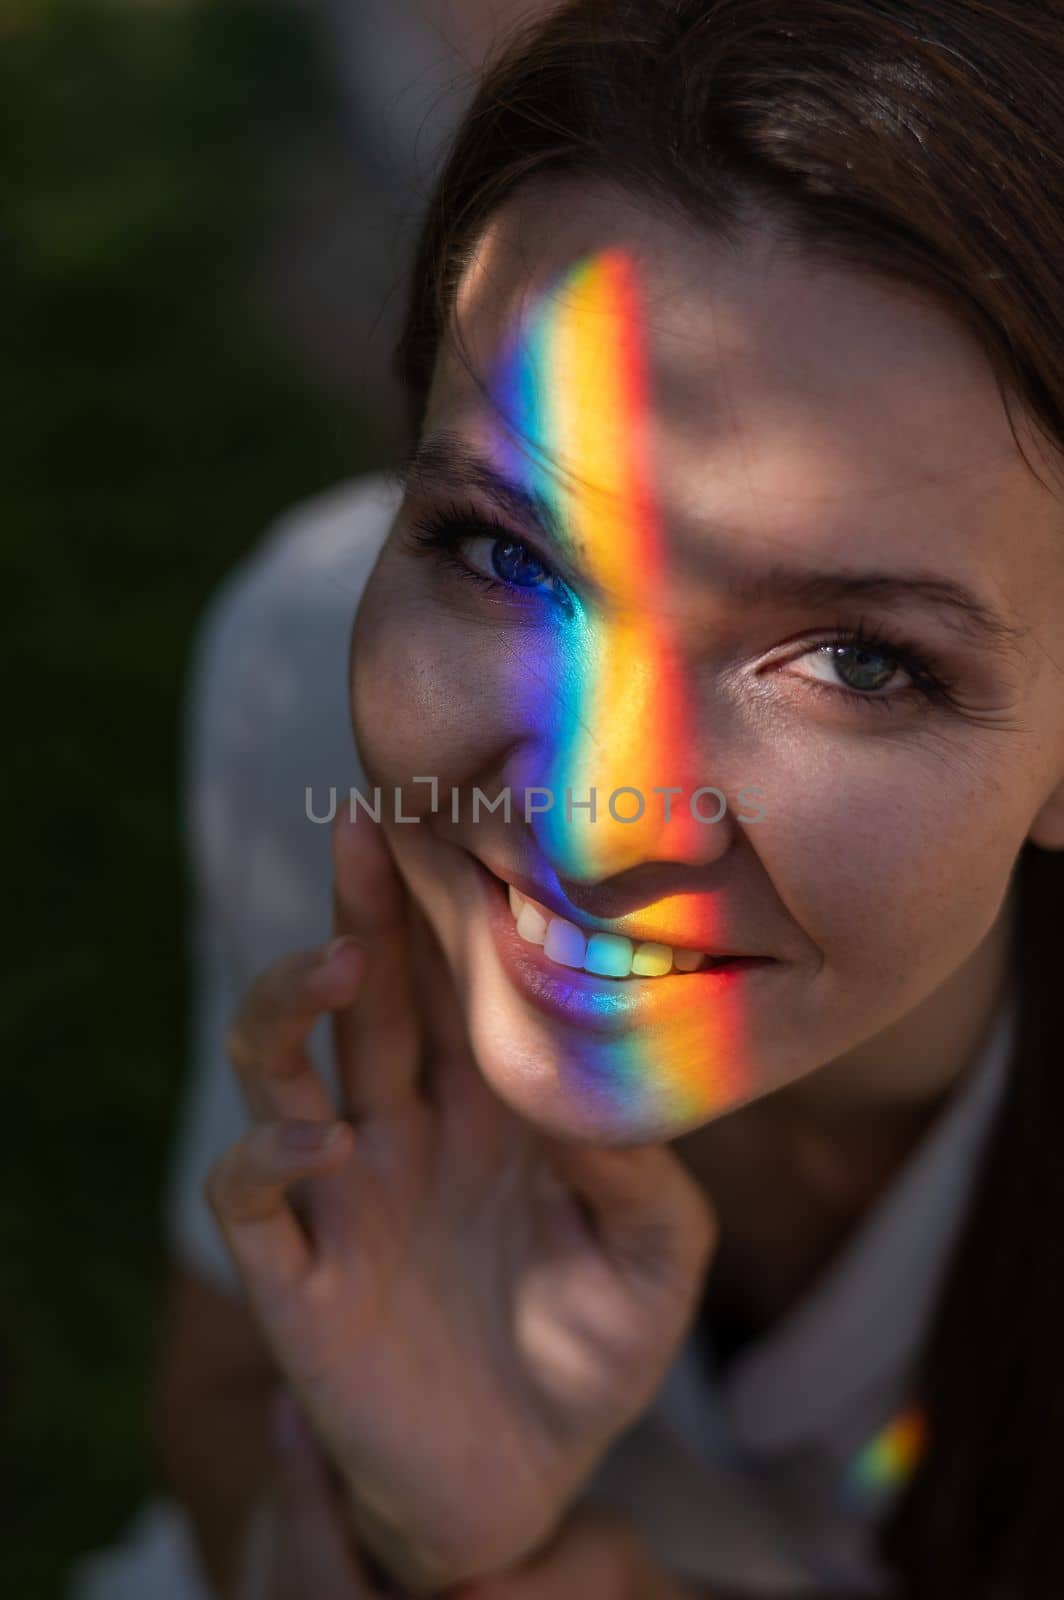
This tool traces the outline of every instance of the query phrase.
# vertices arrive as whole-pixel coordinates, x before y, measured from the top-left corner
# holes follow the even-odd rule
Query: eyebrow
[[[730,551],[719,551],[719,572],[714,581],[734,603],[751,608],[771,604],[816,607],[863,600],[891,609],[919,603],[934,607],[957,632],[980,644],[1013,649],[1029,633],[980,601],[973,592],[953,580],[927,574],[823,569],[772,562],[755,571],[738,564]],[[547,497],[506,478],[453,431],[441,430],[419,443],[395,476],[404,492],[477,490],[490,505],[565,548],[566,534],[563,522]]]
[[[396,476],[405,492],[415,492],[421,489],[434,489],[454,492],[475,489],[495,508],[538,530],[564,548],[565,528],[555,508],[547,497],[508,479],[466,444],[460,435],[447,430],[441,430],[419,444]]]

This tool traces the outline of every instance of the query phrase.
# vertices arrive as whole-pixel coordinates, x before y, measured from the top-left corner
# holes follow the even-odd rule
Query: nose
[[[728,796],[710,771],[712,750],[699,716],[692,672],[677,651],[652,630],[633,624],[602,635],[599,660],[582,674],[581,685],[595,685],[539,741],[542,794],[525,807],[538,845],[560,877],[579,883],[593,883],[654,861],[706,866],[725,853],[733,840],[735,824]]]

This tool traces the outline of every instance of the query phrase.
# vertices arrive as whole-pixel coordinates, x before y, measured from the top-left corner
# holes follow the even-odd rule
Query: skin
[[[274,1436],[272,1476],[250,1529],[235,1600],[301,1600],[310,1592],[318,1600],[388,1600],[372,1576],[347,1524],[343,1499],[299,1410],[290,1397],[279,1391],[271,1406]],[[608,1600],[726,1600],[717,1590],[712,1597],[703,1587],[677,1583],[661,1572],[639,1534],[622,1518],[596,1509],[571,1516],[543,1550],[508,1573],[450,1590],[447,1600],[575,1600],[592,1593]]]
[[[253,983],[230,1030],[229,1045],[253,1126],[214,1166],[207,1194],[274,1361],[340,1475],[358,1542],[417,1595],[507,1569],[535,1552],[552,1534],[610,1445],[647,1408],[689,1324],[712,1245],[712,1220],[701,1189],[669,1149],[658,1145],[622,1150],[547,1141],[489,1091],[471,1056],[442,953],[410,919],[403,888],[380,830],[339,819],[332,833],[338,941],[282,959]],[[336,1121],[331,1096],[305,1052],[306,1035],[325,1011],[333,1012],[340,1095],[351,1120]],[[288,1195],[300,1183],[299,1216]]]
[[[260,1503],[248,1538],[237,1596],[242,1600],[299,1600],[310,1591],[319,1600],[387,1600],[371,1576],[347,1524],[345,1505],[304,1417],[288,1395],[278,1391],[271,1408],[274,1425],[273,1466],[269,1486]],[[661,1570],[647,1544],[627,1519],[599,1507],[573,1513],[541,1551],[507,1572],[450,1589],[446,1600],[583,1600],[590,1594],[605,1600],[752,1600],[717,1588],[675,1579]]]
[[[429,793],[410,778],[435,773],[444,792],[541,782],[552,767],[551,730],[522,710],[520,672],[533,670],[544,629],[524,604],[481,591],[411,539],[413,523],[456,495],[415,478],[361,603],[351,661],[355,734],[372,783],[404,786],[404,809],[420,826],[387,826],[400,872],[435,930],[455,979],[480,1070],[503,1100],[552,1134],[616,1142],[677,1138],[772,1091],[796,1118],[851,1136],[881,1113],[905,1126],[917,1106],[937,1103],[971,1058],[998,1001],[1008,967],[1010,874],[1025,838],[1058,849],[1064,839],[1064,705],[1057,663],[1064,659],[1064,520],[1059,493],[1039,483],[1018,453],[986,359],[956,321],[912,291],[797,258],[763,228],[731,250],[605,187],[582,183],[560,204],[557,185],[515,197],[490,226],[456,301],[465,362],[450,342],[438,362],[423,435],[443,429],[490,457],[501,426],[487,389],[495,363],[529,306],[542,307],[573,264],[621,248],[639,267],[652,398],[644,428],[664,563],[653,617],[639,617],[639,584],[596,593],[595,551],[564,549],[511,517],[506,526],[590,599],[603,629],[630,639],[641,624],[671,630],[671,668],[692,712],[688,771],[661,782],[761,786],[763,819],[693,829],[684,815],[613,829],[603,861],[587,872],[578,834],[482,817],[429,815]],[[711,1074],[692,1110],[645,1097],[637,1110],[593,1098],[571,1064],[588,1030],[540,1013],[505,973],[484,914],[480,862],[501,878],[548,886],[576,922],[623,933],[700,911],[706,931],[725,926],[735,948],[775,959],[743,982],[730,1078]],[[725,564],[755,571],[768,562],[938,578],[965,586],[1000,623],[1001,638],[965,637],[951,612],[929,603],[735,604],[722,585]],[[851,704],[842,678],[814,649],[863,621],[882,626],[949,675],[950,702],[932,705],[911,693],[901,665],[876,703]],[[646,1057],[691,1047],[650,1022]],[[607,743],[625,729],[597,728],[599,770],[620,772]],[[576,526],[587,490],[561,484],[557,496]],[[490,561],[491,538],[469,538],[462,552],[480,570]],[[493,512],[476,489],[460,496],[482,516]]]
[[[459,290],[457,314],[468,366],[448,347],[438,363],[425,431],[446,428],[481,453],[498,445],[490,376],[528,309],[542,307],[575,265],[619,251],[639,269],[652,398],[631,445],[646,454],[661,540],[656,585],[604,584],[604,550],[566,534],[557,554],[531,529],[511,529],[567,574],[605,638],[650,640],[688,714],[687,769],[662,782],[762,787],[764,818],[696,828],[683,816],[608,830],[589,852],[587,831],[430,815],[425,773],[464,791],[536,784],[558,764],[552,731],[519,690],[551,657],[526,601],[480,587],[410,537],[438,491],[414,480],[358,613],[352,653],[354,727],[371,783],[400,787],[419,825],[340,823],[334,831],[339,951],[281,962],[248,995],[230,1044],[255,1126],[215,1169],[208,1194],[273,1356],[345,1483],[358,1537],[417,1593],[527,1562],[557,1528],[610,1443],[643,1411],[690,1323],[707,1268],[759,1326],[784,1310],[882,1185],[970,1065],[1010,974],[1011,872],[1024,841],[1064,847],[1064,702],[1059,683],[1064,553],[1061,500],[1019,456],[986,361],[952,319],[911,292],[798,260],[762,229],[729,251],[603,188],[524,195],[499,212]],[[698,1045],[720,992],[696,983],[691,1031],[671,1029],[650,1002],[613,1031],[537,1008],[501,959],[486,865],[589,926],[668,937],[670,918],[694,926],[773,962],[736,988],[734,1058],[699,1077]],[[992,639],[963,636],[938,608],[795,604],[730,598],[722,571],[772,560],[808,568],[908,574],[964,585],[998,621]],[[950,680],[945,702],[908,694],[899,667],[891,712],[846,696],[816,648],[863,620],[930,658]],[[335,1111],[302,1046],[322,1011],[336,1013],[339,1079],[350,1116],[330,1145],[291,1144],[290,1131],[326,1133]],[[641,1056],[663,1079],[686,1065],[695,1089],[680,1110],[649,1071],[640,1097],[588,1093],[588,1061],[605,1080],[638,1032]],[[588,745],[609,774],[620,774],[632,733],[615,718]],[[577,462],[579,494],[601,503],[607,489]],[[575,502],[571,527],[587,531],[586,503]],[[304,1184],[300,1222],[285,1196]],[[484,538],[462,553],[483,564]]]

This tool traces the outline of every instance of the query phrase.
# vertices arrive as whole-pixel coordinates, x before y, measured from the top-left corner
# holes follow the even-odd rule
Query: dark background
[[[0,1217],[4,1288],[0,1358],[5,1462],[0,1564],[3,1593],[26,1600],[58,1594],[70,1558],[113,1540],[153,1482],[146,1413],[163,1265],[161,1195],[186,1057],[186,902],[179,828],[179,739],[184,670],[196,620],[212,587],[285,506],[391,456],[395,421],[373,367],[359,364],[367,307],[344,301],[345,262],[358,252],[367,167],[354,160],[327,48],[309,10],[287,4],[4,0],[0,10],[0,259],[4,459],[0,497],[5,576],[6,936],[3,983],[6,1126]]]

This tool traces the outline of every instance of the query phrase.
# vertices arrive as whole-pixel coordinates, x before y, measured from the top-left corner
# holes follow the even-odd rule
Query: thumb
[[[686,1292],[700,1285],[716,1245],[718,1223],[707,1194],[676,1154],[663,1144],[621,1147],[574,1143],[556,1144],[550,1154],[555,1173],[581,1201],[602,1248],[621,1270],[656,1290],[673,1285]]]
[[[410,964],[409,899],[382,829],[367,818],[357,822],[340,810],[332,828],[334,930],[340,936],[352,937],[365,952],[366,972],[354,1004],[334,1014],[333,1031],[344,1109],[360,1117],[377,1117],[405,1109],[417,1093],[420,1061],[420,1036],[417,1001]]]

